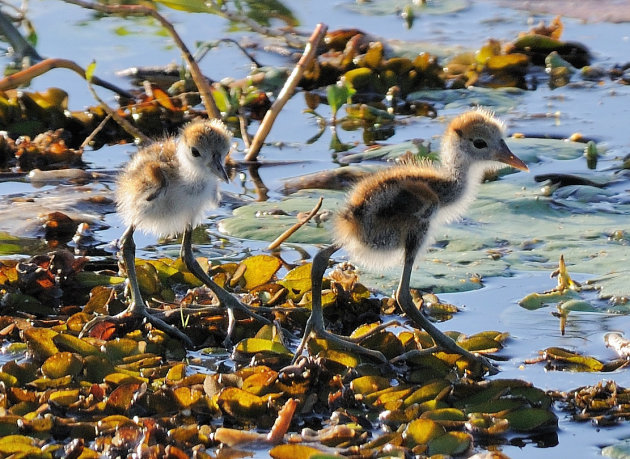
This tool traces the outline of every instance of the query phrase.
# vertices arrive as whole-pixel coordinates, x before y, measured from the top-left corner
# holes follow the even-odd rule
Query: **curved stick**
[[[209,117],[214,118],[220,118],[221,114],[216,105],[212,96],[210,85],[204,76],[189,50],[171,23],[162,16],[157,10],[147,6],[141,5],[106,5],[80,0],[63,0],[69,3],[108,14],[123,14],[137,16],[150,16],[157,20],[168,32],[179,48],[190,70],[191,75],[199,92]]]

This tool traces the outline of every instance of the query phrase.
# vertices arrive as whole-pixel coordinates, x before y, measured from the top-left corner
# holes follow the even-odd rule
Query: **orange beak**
[[[495,160],[506,164],[517,169],[524,171],[529,171],[528,166],[519,158],[513,154],[505,142],[506,141],[501,140],[501,148],[496,154],[494,158]]]

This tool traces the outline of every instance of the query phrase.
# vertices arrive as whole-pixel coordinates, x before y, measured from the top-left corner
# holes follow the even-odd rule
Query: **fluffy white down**
[[[220,197],[216,181],[206,179],[180,183],[169,183],[163,192],[151,201],[134,201],[134,195],[118,196],[118,211],[126,225],[134,225],[136,229],[162,237],[175,235],[183,232],[190,223],[194,228],[202,221],[205,211],[217,207]]]

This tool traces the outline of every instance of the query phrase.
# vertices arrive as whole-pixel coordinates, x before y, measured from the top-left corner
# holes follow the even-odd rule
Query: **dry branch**
[[[272,242],[267,248],[269,250],[274,250],[279,246],[294,233],[311,219],[315,216],[321,207],[323,202],[323,197],[320,197],[316,205],[302,220],[295,224],[287,230]]]
[[[140,142],[140,143],[147,144],[151,142],[151,139],[144,134],[116,112],[115,110],[110,107],[99,97],[92,84],[90,80],[86,80],[88,83],[88,87],[94,98],[98,101],[100,105],[107,114],[112,118],[129,134]]]
[[[48,58],[28,68],[6,77],[0,80],[0,90],[4,90],[16,88],[31,81],[33,79],[55,68],[65,68],[75,72],[85,79],[85,70],[74,61],[60,58]],[[94,76],[91,81],[97,85],[117,93],[128,98],[133,98],[133,95],[126,91],[117,87],[114,85]]]
[[[169,33],[179,48],[189,68],[192,77],[197,87],[209,117],[214,118],[220,118],[220,112],[217,108],[211,93],[211,88],[209,82],[203,75],[192,55],[187,47],[171,23],[153,8],[141,5],[107,5],[94,3],[81,0],[63,0],[69,3],[108,14],[119,14],[137,16],[150,16],[157,20]]]
[[[327,25],[319,23],[316,27],[311,36],[306,46],[303,54],[290,75],[275,101],[267,112],[254,138],[245,158],[246,161],[256,161],[259,151],[273,124],[280,111],[292,95],[304,72],[314,57],[319,43],[326,33],[327,29]]]

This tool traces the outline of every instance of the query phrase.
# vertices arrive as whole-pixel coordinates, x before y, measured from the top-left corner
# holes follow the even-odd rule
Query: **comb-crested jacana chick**
[[[114,318],[121,319],[130,315],[141,316],[158,328],[192,346],[190,338],[181,331],[151,314],[142,298],[137,279],[135,267],[135,245],[132,234],[137,229],[160,236],[173,236],[183,232],[182,245],[180,255],[189,270],[212,290],[228,311],[229,320],[227,338],[228,342],[235,323],[233,311],[238,310],[268,325],[269,320],[256,314],[235,298],[212,281],[193,256],[191,241],[192,231],[201,221],[206,210],[217,207],[219,199],[219,181],[229,181],[224,165],[225,159],[230,150],[232,135],[220,120],[195,120],[184,126],[177,137],[168,137],[140,149],[129,162],[118,177],[116,193],[117,209],[127,227],[120,241],[123,263],[127,271],[131,293],[131,302],[127,309]],[[86,325],[85,332],[93,326],[92,321]],[[97,317],[95,321],[103,321],[104,317]]]
[[[296,356],[300,354],[312,334],[326,338],[347,349],[365,353],[383,360],[383,355],[379,352],[365,349],[358,344],[359,339],[350,339],[333,334],[325,330],[321,302],[321,280],[330,256],[342,246],[349,253],[350,259],[366,266],[381,267],[402,263],[403,268],[396,294],[396,299],[401,308],[414,323],[429,333],[439,347],[446,351],[459,354],[470,360],[478,361],[496,373],[496,368],[484,357],[475,355],[463,349],[431,323],[413,303],[409,288],[411,271],[417,256],[431,241],[431,235],[436,228],[461,216],[476,195],[485,171],[500,162],[527,172],[528,167],[510,151],[504,140],[504,126],[490,113],[483,110],[473,110],[456,117],[448,126],[442,140],[439,167],[426,162],[411,162],[386,169],[360,180],[350,192],[345,206],[340,210],[334,222],[334,244],[321,250],[315,257],[312,270],[313,292],[312,312]]]

